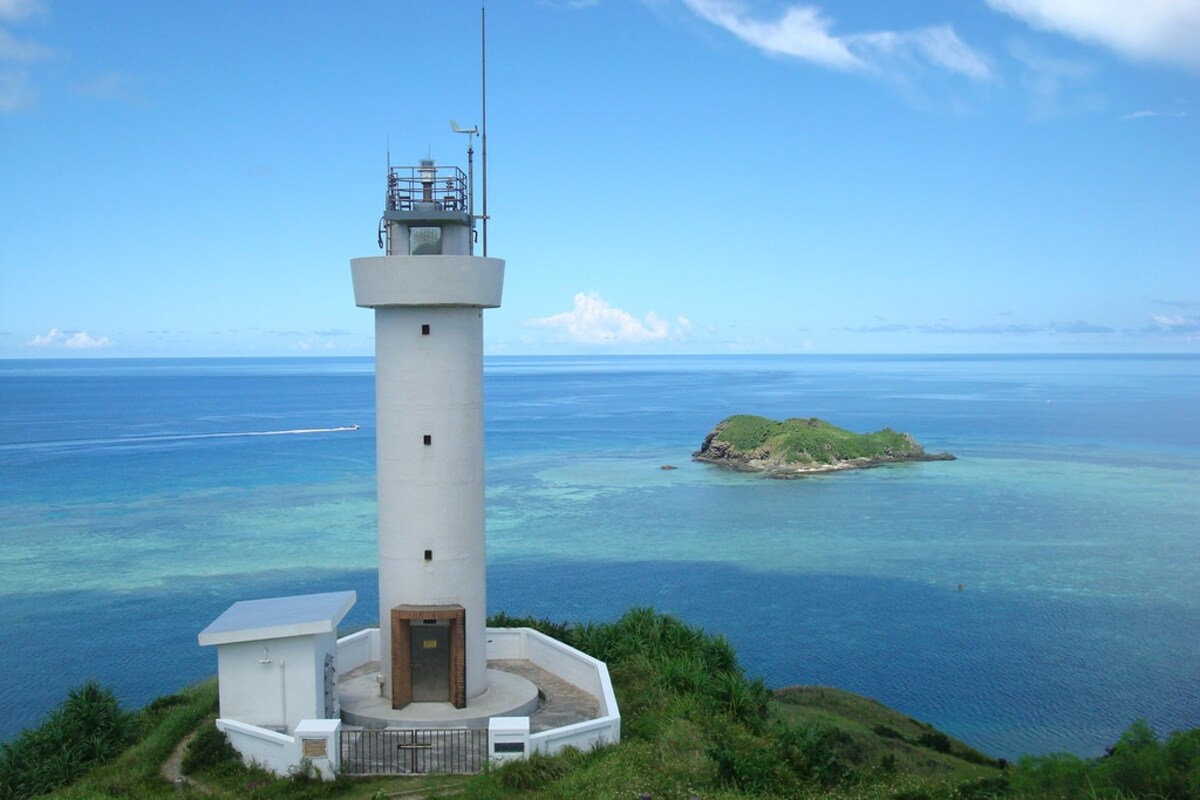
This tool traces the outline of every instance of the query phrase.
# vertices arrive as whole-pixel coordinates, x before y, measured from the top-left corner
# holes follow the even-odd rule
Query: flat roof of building
[[[336,626],[355,603],[357,594],[353,591],[336,592],[239,601],[233,604],[199,634],[199,644],[204,646],[336,632]]]

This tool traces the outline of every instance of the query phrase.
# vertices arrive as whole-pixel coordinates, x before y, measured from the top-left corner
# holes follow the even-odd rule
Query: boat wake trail
[[[190,441],[212,439],[303,435],[359,431],[358,425],[332,427],[278,430],[177,434],[158,434],[136,435],[102,438],[0,444],[0,450],[18,450],[61,449],[116,446],[138,446],[148,444]]]
[[[354,431],[359,430],[359,425],[326,428],[298,429],[271,431],[262,431],[198,434],[188,434],[159,437],[165,439],[189,439],[222,438],[259,436],[297,435]]]

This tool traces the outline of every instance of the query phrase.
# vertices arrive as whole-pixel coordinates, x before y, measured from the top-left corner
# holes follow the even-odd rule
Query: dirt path
[[[188,785],[205,795],[212,796],[216,793],[209,787],[183,775],[181,771],[181,764],[184,753],[198,731],[193,731],[183,738],[174,749],[169,757],[160,767],[160,774],[165,780],[173,785]]]

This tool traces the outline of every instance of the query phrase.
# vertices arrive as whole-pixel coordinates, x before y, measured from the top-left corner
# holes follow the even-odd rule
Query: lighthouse
[[[448,702],[460,709],[487,690],[482,310],[501,306],[504,260],[473,255],[474,223],[468,178],[459,168],[440,166],[428,157],[412,167],[389,167],[379,241],[386,255],[351,260],[355,305],[375,310],[375,347],[380,673],[382,691],[394,710],[419,702]]]
[[[620,741],[620,713],[605,664],[530,627],[486,628],[486,579],[482,314],[501,305],[505,262],[487,257],[486,212],[475,216],[471,176],[427,158],[410,167],[389,167],[378,242],[385,255],[350,260],[355,305],[375,310],[379,626],[338,637],[336,628],[357,599],[354,590],[237,601],[198,635],[200,645],[216,645],[221,696],[217,723],[246,763],[258,763],[280,775],[310,764],[323,775],[477,771],[482,765],[570,747],[589,747]],[[482,258],[474,255],[474,222],[484,220]],[[473,173],[472,149],[468,144],[468,170]],[[452,123],[455,132],[477,134]]]

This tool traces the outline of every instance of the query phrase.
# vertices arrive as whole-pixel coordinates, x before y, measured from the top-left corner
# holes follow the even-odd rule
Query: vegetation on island
[[[947,453],[930,455],[908,434],[887,428],[873,433],[857,434],[817,418],[791,418],[779,421],[752,415],[734,415],[720,422],[706,437],[699,450],[692,455],[695,460],[745,471],[764,472],[775,477],[789,477],[800,474],[851,468],[862,468],[903,461],[932,460],[951,460],[955,457]]]
[[[608,662],[622,713],[622,743],[586,752],[570,750],[552,757],[537,755],[473,776],[348,778],[322,783],[306,770],[283,779],[241,763],[212,722],[216,715],[215,679],[158,700],[132,715],[121,710],[107,691],[90,684],[75,692],[39,727],[0,747],[0,800],[18,800],[64,785],[48,797],[72,800],[118,798],[316,798],[459,797],[469,800],[516,798],[633,798],[646,794],[657,800],[760,798],[869,798],[908,800],[987,798],[1090,800],[1182,799],[1200,797],[1200,728],[1161,739],[1143,722],[1134,723],[1104,758],[1085,759],[1070,755],[1029,756],[1012,765],[989,757],[938,730],[869,699],[826,687],[796,687],[774,691],[744,674],[728,641],[671,617],[641,607],[610,623],[565,624],[498,614],[488,624],[536,628]],[[163,767],[181,755],[186,780],[177,786],[165,777]],[[112,738],[112,747],[91,743],[96,736]]]

